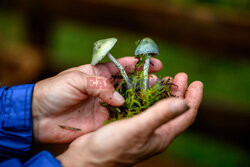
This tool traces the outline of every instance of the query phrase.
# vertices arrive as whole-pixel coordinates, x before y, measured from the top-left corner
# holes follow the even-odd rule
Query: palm
[[[78,104],[67,107],[70,109],[66,110],[57,111],[57,114],[52,114],[44,119],[43,122],[46,125],[44,129],[49,129],[39,136],[42,140],[42,142],[68,142],[74,139],[79,136],[95,130],[99,127],[102,126],[104,121],[108,119],[108,114],[105,108],[101,107],[99,103],[99,99],[96,97],[91,97]],[[59,126],[63,126],[80,129],[80,131],[70,130],[64,129]],[[53,131],[53,134],[51,134],[51,131]]]
[[[46,143],[53,142],[60,143],[69,142],[82,135],[93,131],[102,126],[105,120],[109,119],[109,115],[107,109],[101,106],[100,103],[99,97],[89,96],[87,92],[83,91],[79,88],[84,87],[84,82],[78,72],[84,73],[90,76],[101,76],[110,79],[112,75],[116,74],[118,71],[112,63],[106,63],[104,64],[99,64],[95,66],[88,65],[72,68],[63,72],[52,78],[40,82],[36,84],[37,90],[35,87],[36,94],[40,94],[39,107],[36,107],[39,112],[44,117],[39,122],[38,128],[39,130],[37,135],[40,142]],[[124,58],[119,60],[122,66],[125,67],[127,72],[132,72],[136,61],[134,58]],[[155,65],[150,68],[151,73],[161,70],[161,64],[159,60],[153,59],[150,61]],[[82,130],[78,131],[61,128],[60,125],[80,129]],[[36,105],[35,101],[32,106]]]

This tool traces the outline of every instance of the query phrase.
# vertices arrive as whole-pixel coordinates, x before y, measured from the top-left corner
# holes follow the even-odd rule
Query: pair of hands
[[[178,86],[172,86],[172,93],[180,98],[169,98],[160,101],[144,112],[130,119],[118,121],[102,127],[104,121],[109,119],[108,110],[100,105],[100,99],[109,104],[115,106],[119,106],[124,103],[124,99],[113,88],[107,89],[87,89],[87,77],[94,76],[107,82],[112,76],[118,72],[117,68],[111,63],[106,63],[93,66],[89,65],[85,65],[69,69],[51,78],[39,82],[35,85],[32,103],[32,109],[35,140],[42,143],[67,143],[73,141],[65,152],[57,157],[64,166],[125,166],[137,163],[147,158],[165,150],[174,138],[192,124],[196,116],[197,110],[201,102],[203,93],[203,86],[201,82],[195,81],[188,86],[188,76],[184,73],[179,73],[173,79],[173,83]],[[128,73],[132,72],[137,60],[134,58],[119,58],[119,63],[125,68]],[[162,66],[161,62],[157,59],[151,58],[151,65],[149,69],[151,73],[161,70]],[[65,125],[81,129],[81,131],[73,131],[60,128],[58,125]]]

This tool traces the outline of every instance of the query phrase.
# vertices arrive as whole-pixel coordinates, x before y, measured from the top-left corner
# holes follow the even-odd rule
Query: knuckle
[[[133,147],[137,150],[140,150],[144,148],[148,141],[148,137],[145,135],[141,133],[134,133],[132,138],[131,139],[131,143],[133,143]]]

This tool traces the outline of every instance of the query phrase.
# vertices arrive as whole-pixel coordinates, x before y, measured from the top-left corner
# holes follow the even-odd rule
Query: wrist
[[[105,154],[101,156],[100,155],[100,150],[97,152],[96,152],[90,149],[91,145],[87,142],[82,145],[73,145],[75,146],[70,145],[68,149],[65,152],[60,155],[56,157],[61,163],[63,167],[72,167],[70,166],[79,167],[104,167],[102,166],[109,167],[119,167],[121,166],[117,164],[116,161],[111,161],[109,155]]]
[[[38,107],[39,108],[38,96],[39,97],[37,89],[37,84],[36,84],[33,91],[32,104],[32,111],[33,127],[33,135],[36,142],[39,142],[39,122],[41,118],[39,111]]]
[[[96,167],[96,165],[93,165],[92,161],[91,163],[91,157],[90,157],[84,153],[82,152],[74,151],[69,149],[67,150],[62,154],[56,157],[59,160],[63,167],[72,167],[70,166],[79,167]]]

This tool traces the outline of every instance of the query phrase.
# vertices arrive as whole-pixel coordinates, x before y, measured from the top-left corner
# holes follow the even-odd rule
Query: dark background
[[[163,61],[164,69],[157,76],[173,76],[178,72],[184,71],[189,74],[189,81],[200,80],[204,83],[204,99],[195,123],[187,131],[177,138],[166,152],[139,165],[140,166],[227,166],[250,166],[249,160],[250,154],[250,44],[250,0],[244,0],[138,0],[23,0],[0,0],[0,79],[1,85],[13,85],[27,83],[32,83],[56,74],[61,71],[70,67],[90,63],[91,59],[93,42],[103,38],[114,37],[118,38],[118,42],[111,53],[116,57],[133,56],[136,41],[146,36],[153,38],[159,46],[161,55],[157,57]],[[47,149],[58,155],[66,146],[44,145],[35,146],[34,152],[43,149]]]

